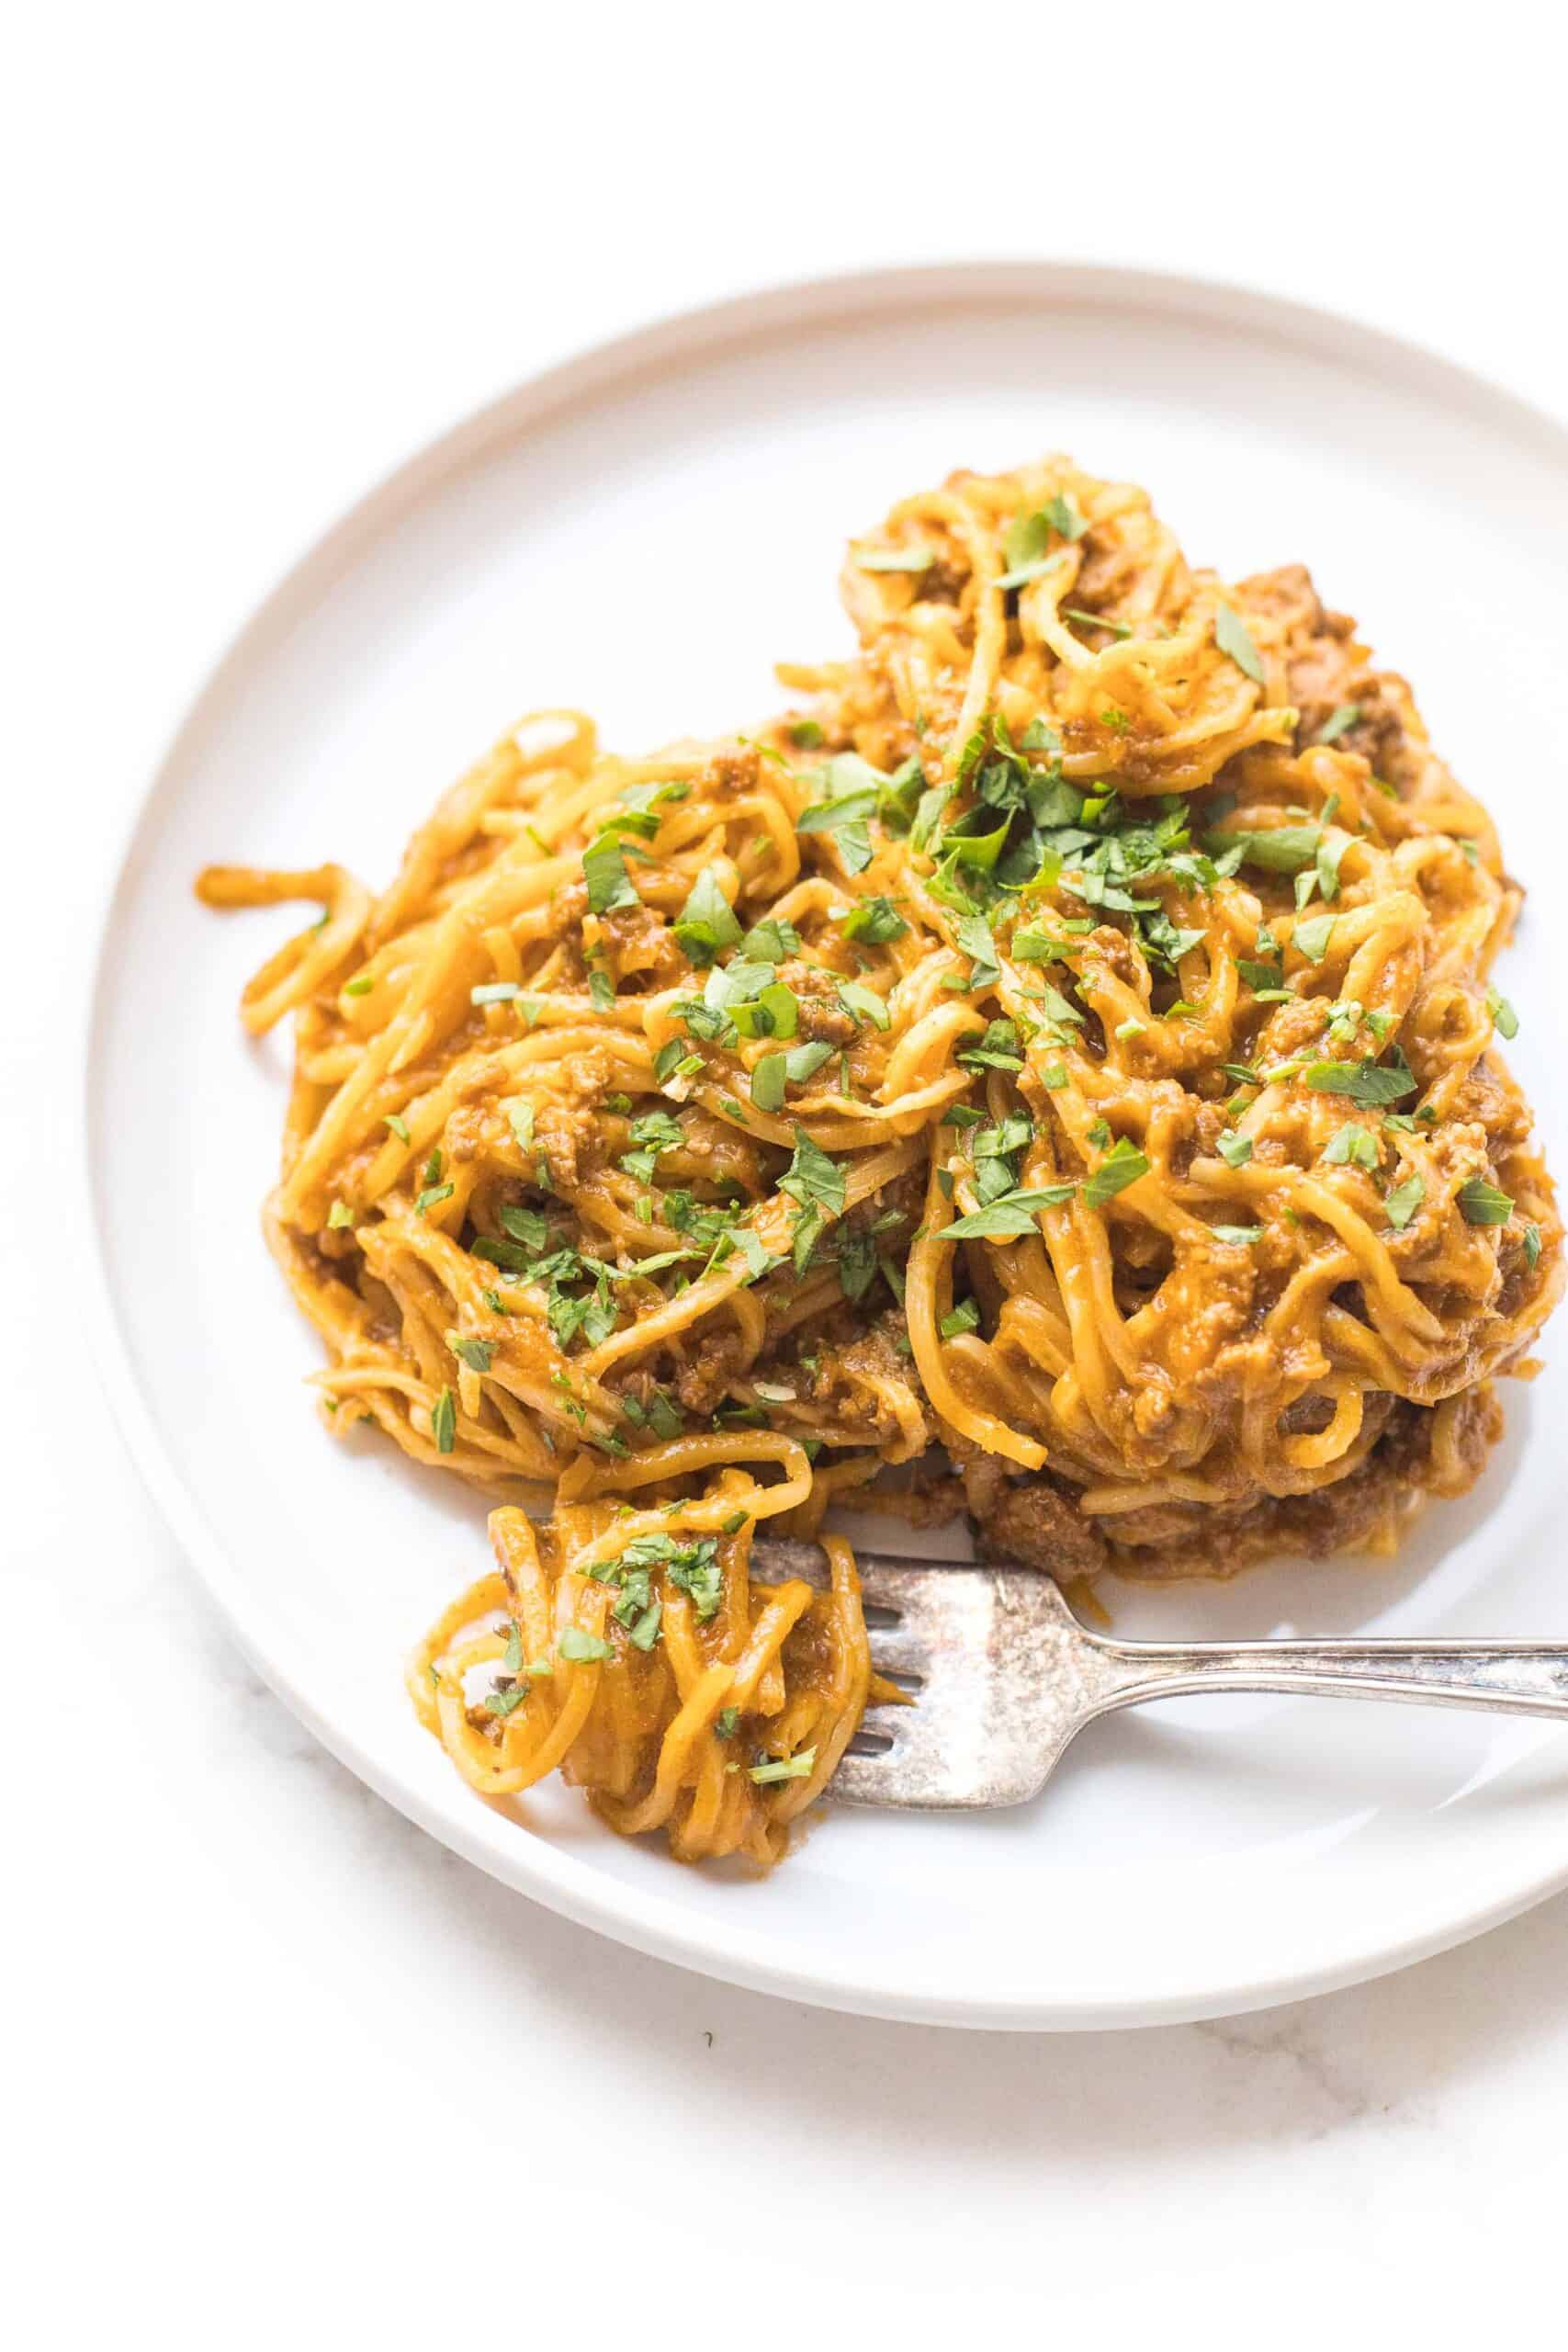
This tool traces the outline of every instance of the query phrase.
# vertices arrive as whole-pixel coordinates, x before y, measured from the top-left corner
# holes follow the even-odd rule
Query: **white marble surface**
[[[559,351],[640,317],[746,283],[881,260],[1043,251],[1179,265],[1322,300],[1446,345],[1567,412],[1556,52],[1475,48],[1468,13],[1320,9],[1311,37],[1258,11],[1121,9],[1115,20],[979,8],[957,47],[945,13],[795,9],[786,28],[692,8],[558,32],[506,9],[64,7],[23,31],[0,150],[21,252],[20,337],[6,380],[8,712],[4,995],[0,1425],[6,1473],[4,2015],[0,2175],[11,2239],[5,2302],[19,2345],[85,2343],[113,2321],[165,2342],[428,2342],[433,2329],[691,2332],[705,2345],[777,2332],[804,2288],[833,2345],[1040,2312],[1130,2344],[1160,2316],[1177,2341],[1393,2333],[1424,2343],[1555,2338],[1568,2024],[1568,1900],[1395,1979],[1234,2023],[1084,2039],[962,2036],[819,2015],[710,1984],[600,1942],[501,1890],[426,1841],[328,1759],[241,1661],[138,1487],[80,1353],[60,1107],[75,1080],[69,1023],[109,847],[186,692],[244,610],[328,514],[446,417]]]

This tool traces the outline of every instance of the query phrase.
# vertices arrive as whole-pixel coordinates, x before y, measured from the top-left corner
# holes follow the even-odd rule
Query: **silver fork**
[[[928,1809],[982,1808],[1017,1804],[1038,1794],[1076,1733],[1100,1715],[1149,1700],[1215,1690],[1374,1699],[1568,1719],[1568,1645],[1516,1642],[1371,1640],[1156,1644],[1113,1641],[1084,1628],[1048,1574],[1024,1568],[937,1566],[857,1551],[874,1665],[909,1690],[917,1703],[870,1713],[830,1782],[830,1794],[852,1804]],[[752,1545],[752,1573],[766,1582],[796,1576],[824,1582],[823,1556],[815,1544],[764,1538]]]

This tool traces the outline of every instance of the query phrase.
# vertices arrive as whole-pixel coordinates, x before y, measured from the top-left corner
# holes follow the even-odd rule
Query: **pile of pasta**
[[[1467,1487],[1499,1427],[1493,1376],[1520,1371],[1562,1285],[1562,1230],[1526,1105],[1497,1049],[1516,1018],[1490,975],[1519,907],[1489,820],[1434,753],[1410,696],[1294,567],[1230,584],[1190,567],[1144,492],[1053,459],[915,495],[850,548],[842,586],[860,650],[843,663],[780,669],[793,707],[751,735],[615,758],[579,713],[545,710],[516,724],[442,797],[378,899],[345,870],[209,869],[198,888],[215,906],[313,900],[321,911],[245,990],[250,1030],[295,1015],[295,1069],[268,1239],[330,1359],[316,1381],[333,1429],[372,1424],[415,1459],[557,1514],[538,1549],[514,1510],[491,1522],[503,1566],[442,1620],[414,1675],[421,1710],[477,1787],[511,1791],[560,1763],[618,1827],[667,1826],[678,1851],[773,1855],[784,1822],[823,1784],[866,1699],[851,1559],[781,1634],[778,1599],[747,1574],[749,1530],[764,1515],[810,1535],[836,1498],[934,1520],[966,1511],[984,1548],[1063,1575],[1223,1576],[1271,1553],[1390,1548],[1417,1498]],[[717,1544],[705,1607],[653,1539]],[[475,1692],[474,1670],[520,1649],[528,1667]]]

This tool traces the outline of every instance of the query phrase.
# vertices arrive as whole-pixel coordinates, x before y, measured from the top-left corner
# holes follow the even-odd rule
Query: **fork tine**
[[[1072,1734],[1095,1708],[1085,1705],[1084,1660],[1095,1646],[1048,1576],[1031,1570],[917,1562],[876,1553],[857,1554],[874,1667],[921,1679],[913,1705],[880,1705],[863,1726],[871,1737],[845,1754],[829,1792],[852,1804],[927,1809],[972,1808],[1016,1803],[1038,1792]],[[766,1539],[753,1545],[752,1570],[761,1579],[798,1575],[821,1587],[826,1566],[817,1545]]]

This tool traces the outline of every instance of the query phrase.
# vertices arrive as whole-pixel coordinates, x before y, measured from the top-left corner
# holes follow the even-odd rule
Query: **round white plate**
[[[107,923],[88,1046],[87,1170],[103,1280],[96,1317],[116,1401],[145,1473],[242,1642],[279,1692],[353,1770],[457,1851],[558,1910],[648,1951],[758,1988],[880,2015],[977,2025],[1086,2028],[1221,2014],[1358,1979],[1472,1934],[1568,1881],[1568,1736],[1546,1724],[1318,1702],[1185,1701],[1121,1717],[1087,1734],[1039,1804],[998,1815],[941,1818],[829,1811],[785,1868],[762,1885],[686,1869],[601,1830],[574,1794],[547,1789],[516,1818],[474,1799],[412,1716],[399,1679],[404,1649],[484,1560],[483,1503],[368,1441],[331,1442],[300,1385],[318,1354],[261,1245],[256,1210],[276,1162],[287,1045],[246,1046],[234,1015],[241,981],[283,933],[287,915],[216,919],[193,903],[190,877],[209,859],[306,865],[337,856],[379,882],[439,789],[515,715],[538,704],[582,705],[621,749],[742,725],[775,706],[773,660],[831,656],[851,642],[834,586],[843,542],[903,492],[962,466],[997,469],[1050,447],[1149,486],[1192,557],[1230,575],[1304,559],[1328,603],[1355,611],[1383,660],[1412,675],[1438,743],[1495,812],[1524,878],[1562,871],[1568,741],[1561,687],[1568,435],[1469,375],[1379,334],[1252,294],[1097,268],[1012,266],[886,274],[763,294],[632,335],[525,386],[419,457],[341,523],[267,601],[191,712],[138,820]],[[1561,1521],[1562,1372],[1506,1388],[1507,1437],[1472,1498],[1428,1512],[1399,1566],[1280,1566],[1225,1587],[1111,1594],[1119,1631],[1254,1635],[1278,1630],[1568,1634]],[[1568,944],[1546,898],[1530,905],[1504,977],[1523,1021],[1514,1057],[1564,1171]]]

